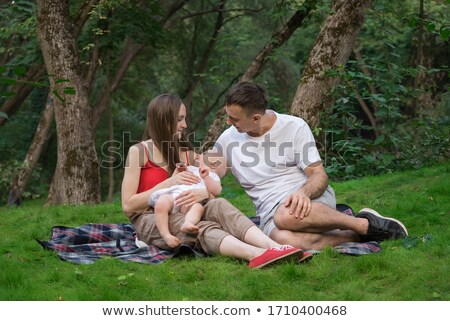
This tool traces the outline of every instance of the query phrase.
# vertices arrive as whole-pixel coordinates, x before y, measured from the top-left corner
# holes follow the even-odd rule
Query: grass
[[[104,258],[91,265],[77,265],[61,261],[53,252],[44,250],[34,239],[47,240],[50,236],[50,228],[55,225],[77,226],[88,223],[114,223],[127,222],[118,202],[91,207],[87,206],[43,208],[43,200],[25,203],[21,208],[0,207],[0,300],[188,300],[192,301],[199,300],[343,300],[450,300],[450,193],[450,162],[431,167],[333,184],[339,202],[351,205],[356,211],[364,207],[371,207],[402,220],[408,228],[411,238],[407,245],[403,240],[383,242],[381,253],[357,257],[339,255],[329,247],[307,264],[299,265],[292,262],[256,271],[248,270],[246,262],[220,256],[201,259],[183,258],[170,260],[158,265],[149,265],[136,263],[126,263],[116,259]],[[253,215],[254,209],[248,198],[230,176],[224,179],[224,196],[249,216]]]

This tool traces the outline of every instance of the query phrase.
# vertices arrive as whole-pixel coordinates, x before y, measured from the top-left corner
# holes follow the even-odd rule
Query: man
[[[225,158],[217,174],[223,177],[229,169],[243,187],[253,202],[261,221],[260,227],[266,234],[279,243],[306,249],[320,249],[326,246],[333,246],[344,242],[395,239],[401,238],[407,235],[407,230],[400,221],[382,216],[372,209],[362,209],[355,218],[335,211],[336,201],[333,189],[328,184],[328,178],[324,169],[309,126],[301,118],[280,114],[268,109],[268,97],[264,88],[249,82],[240,82],[230,90],[225,99],[225,108],[228,115],[227,123],[232,126],[223,132],[217,141],[215,147]]]

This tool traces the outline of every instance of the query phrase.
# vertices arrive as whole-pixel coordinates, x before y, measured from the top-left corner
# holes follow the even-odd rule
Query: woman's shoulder
[[[148,146],[151,145],[151,141],[142,141],[144,142],[139,142],[129,147],[128,156],[129,159],[134,160],[134,162],[138,161],[139,165],[142,166],[149,160],[149,157]]]

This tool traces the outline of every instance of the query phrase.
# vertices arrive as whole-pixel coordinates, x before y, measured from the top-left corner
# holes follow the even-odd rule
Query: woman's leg
[[[219,253],[224,256],[228,256],[236,258],[243,259],[249,261],[254,258],[264,253],[266,249],[259,248],[245,243],[239,240],[231,235],[227,235],[222,241],[219,248]]]
[[[251,220],[225,199],[221,198],[217,199],[213,199],[207,202],[204,207],[205,211],[203,220],[216,222],[222,229],[240,240],[246,242],[245,238],[246,238],[248,230],[256,225]],[[256,242],[251,236],[248,240],[250,242]],[[261,243],[253,244],[254,245],[261,245]]]
[[[247,230],[247,232],[244,237],[244,242],[258,247],[268,249],[266,248],[276,247],[280,247],[281,245],[273,240],[262,232],[257,226],[253,226]]]

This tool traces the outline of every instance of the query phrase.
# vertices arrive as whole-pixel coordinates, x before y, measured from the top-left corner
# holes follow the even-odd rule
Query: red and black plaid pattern
[[[37,241],[46,249],[54,250],[62,260],[80,264],[91,264],[103,256],[115,257],[124,261],[130,261],[151,264],[155,264],[160,263],[173,256],[174,253],[160,249],[154,246],[138,248],[135,243],[135,233],[131,224],[87,224],[82,226],[73,228],[69,227],[59,226],[52,227],[51,232],[51,239],[48,241]]]

